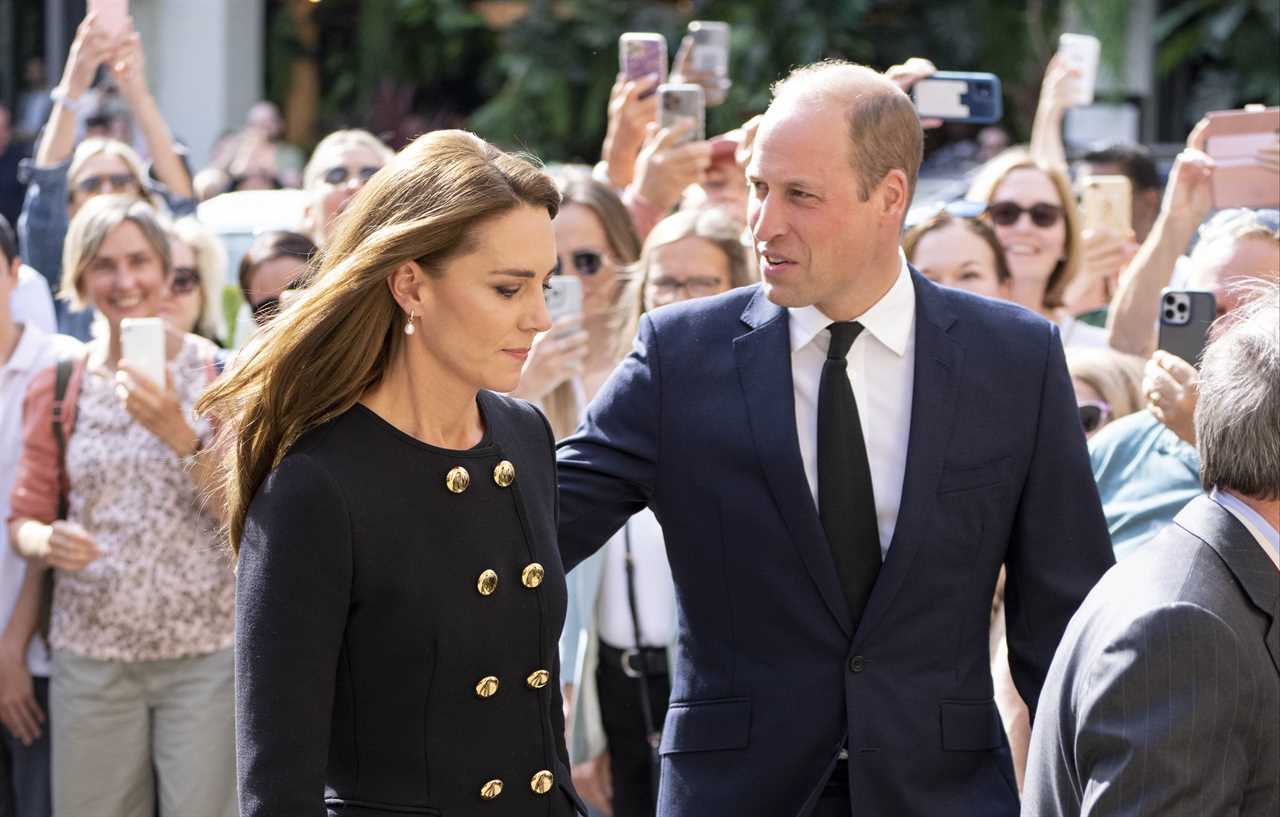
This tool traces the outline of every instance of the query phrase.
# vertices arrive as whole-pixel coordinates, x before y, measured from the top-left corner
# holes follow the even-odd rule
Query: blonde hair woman
[[[1125,417],[1145,407],[1145,399],[1141,389],[1146,362],[1143,358],[1109,349],[1074,348],[1067,351],[1066,356],[1085,434],[1090,437],[1111,421]]]
[[[1061,170],[1033,157],[1023,148],[1010,148],[983,166],[970,187],[967,198],[988,204],[982,218],[991,225],[1003,249],[1011,276],[1010,299],[1059,325],[1064,346],[1106,346],[1106,331],[1078,322],[1064,307],[1064,294],[1080,271],[1083,253],[1079,219],[1070,183]]]
[[[304,210],[302,231],[310,236],[317,246],[324,247],[334,230],[334,222],[367,181],[392,158],[393,152],[379,139],[365,130],[348,129],[331,132],[317,144],[303,170],[303,187],[312,197]]]
[[[162,306],[161,313],[176,331],[196,334],[222,346],[227,334],[222,300],[227,262],[225,249],[216,235],[193,217],[185,217],[174,222],[169,229],[173,271],[169,297]]]
[[[235,810],[232,717],[233,677],[233,576],[202,498],[215,488],[210,459],[197,455],[212,438],[208,423],[195,421],[192,406],[216,372],[213,344],[192,334],[169,334],[165,383],[154,383],[122,357],[123,320],[158,316],[172,279],[169,238],[155,211],[146,203],[115,195],[88,201],[72,220],[65,245],[63,294],[76,306],[94,306],[105,329],[68,368],[62,387],[57,369],[51,367],[32,380],[25,402],[24,441],[11,503],[10,540],[31,563],[57,569],[49,641],[52,652],[51,713],[53,746],[52,783],[54,811],[59,814],[149,814],[157,797],[163,814],[233,815]]]
[[[317,268],[315,283],[262,331],[261,341],[234,372],[210,390],[201,406],[224,424],[228,531],[237,553],[237,746],[241,816],[250,817],[358,809],[381,813],[473,813],[491,803],[495,814],[572,815],[579,806],[568,775],[555,646],[565,611],[564,575],[557,549],[555,464],[551,432],[544,418],[527,404],[499,395],[514,388],[535,335],[550,326],[542,291],[557,262],[552,224],[560,200],[552,181],[526,160],[503,153],[468,132],[438,131],[419,138],[373,176],[349,207]]]

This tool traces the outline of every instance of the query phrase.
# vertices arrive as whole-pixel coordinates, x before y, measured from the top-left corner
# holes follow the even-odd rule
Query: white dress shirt
[[[674,585],[661,526],[650,509],[646,508],[630,518],[620,531],[608,541],[597,603],[599,637],[605,644],[624,649],[635,646],[635,628],[628,599],[625,560],[625,534],[630,533],[634,569],[637,615],[643,647],[666,647],[674,641],[675,611]]]
[[[1280,568],[1280,533],[1260,514],[1236,496],[1216,488],[1211,492],[1210,497],[1239,520],[1255,539],[1273,564]]]
[[[849,350],[847,368],[858,411],[869,463],[876,508],[882,559],[888,554],[900,507],[910,429],[914,374],[916,305],[915,292],[905,257],[902,253],[899,276],[887,294],[856,319],[864,328]],[[829,326],[833,321],[813,305],[790,310],[791,357],[797,429],[801,456],[814,503],[818,505],[817,425],[820,379],[830,342]]]
[[[20,267],[18,286],[11,293],[11,314],[13,322],[36,327],[43,333],[50,334],[55,333],[55,310],[48,284],[42,275],[25,264]]]

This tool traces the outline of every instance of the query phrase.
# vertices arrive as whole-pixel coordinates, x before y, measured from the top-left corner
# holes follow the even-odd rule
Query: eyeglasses
[[[358,169],[350,169],[345,166],[334,166],[323,173],[322,180],[327,184],[337,186],[347,183],[353,176],[358,176],[362,184],[366,182],[382,168],[377,166],[365,166]]]
[[[722,279],[709,276],[697,276],[689,278],[682,281],[664,276],[651,278],[647,282],[647,286],[652,287],[654,294],[664,299],[676,296],[683,290],[689,298],[695,298],[718,294],[724,286]]]
[[[1108,403],[1100,401],[1086,401],[1078,404],[1078,408],[1081,424],[1086,434],[1090,434],[1099,429],[1109,421],[1111,416],[1111,410]]]
[[[576,272],[582,277],[591,277],[599,273],[605,262],[603,254],[593,250],[579,250],[571,253],[571,262]],[[552,271],[553,275],[562,274],[563,270],[561,262],[558,258],[556,266]]]
[[[171,290],[174,295],[187,295],[194,291],[201,283],[201,275],[196,267],[174,267],[174,275],[171,284]]]
[[[112,190],[124,190],[136,186],[134,177],[129,174],[104,174],[85,177],[77,182],[76,189],[80,192],[88,194],[96,194],[102,191],[104,185],[109,185]]]
[[[992,221],[997,225],[1006,227],[1014,225],[1021,217],[1025,213],[1029,215],[1033,224],[1041,228],[1050,228],[1057,224],[1064,212],[1060,206],[1042,202],[1035,203],[1030,208],[1024,208],[1016,203],[1009,201],[992,203],[987,209]]]

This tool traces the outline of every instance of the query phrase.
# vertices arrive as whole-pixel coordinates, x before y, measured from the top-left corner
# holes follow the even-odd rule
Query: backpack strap
[[[58,519],[65,519],[69,510],[68,492],[69,488],[66,466],[67,429],[65,424],[66,410],[66,394],[77,360],[69,355],[58,358],[55,369],[54,396],[52,407],[52,429],[58,452],[59,489],[58,510]]]

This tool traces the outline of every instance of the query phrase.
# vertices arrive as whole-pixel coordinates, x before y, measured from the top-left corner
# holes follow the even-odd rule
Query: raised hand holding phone
[[[1071,79],[1064,91],[1064,100],[1072,107],[1093,104],[1101,47],[1100,41],[1095,36],[1070,33],[1065,33],[1060,36],[1057,55],[1058,65],[1071,74]]]

